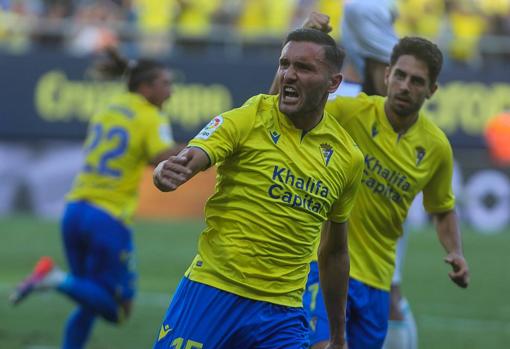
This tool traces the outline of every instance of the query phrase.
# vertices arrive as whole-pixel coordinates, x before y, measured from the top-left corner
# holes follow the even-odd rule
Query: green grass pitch
[[[443,253],[433,230],[414,232],[410,237],[404,272],[403,290],[409,300],[417,321],[421,349],[504,349],[509,347],[510,335],[510,232],[487,236],[480,235],[466,229],[464,236],[465,253],[469,260],[472,274],[471,285],[467,290],[458,289],[447,278],[448,266],[442,262]],[[39,294],[31,297],[17,307],[10,306],[6,299],[13,286],[28,273],[40,255],[50,255],[63,265],[58,222],[35,219],[29,216],[14,216],[0,219],[0,348],[13,349],[54,349],[59,347],[61,332],[66,318],[73,307],[73,303],[60,295],[52,293]],[[138,296],[132,318],[124,325],[118,328],[101,321],[97,322],[89,345],[89,349],[132,348],[150,348],[158,330],[171,295],[196,250],[197,237],[204,224],[200,222],[183,221],[153,222],[144,221],[135,224],[135,235],[140,279]]]

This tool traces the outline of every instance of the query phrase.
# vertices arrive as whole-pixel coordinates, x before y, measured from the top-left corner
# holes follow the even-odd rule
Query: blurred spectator
[[[484,60],[489,60],[489,64],[494,63],[501,63],[510,60],[510,0],[479,0],[482,12],[488,17],[488,22],[487,35],[491,37],[491,40],[485,40],[484,45],[481,50]]]
[[[118,25],[121,18],[120,8],[117,4],[111,1],[94,1],[79,7],[74,17],[74,22],[73,31],[69,40],[69,47],[72,52],[79,55],[84,55],[98,53],[108,47],[117,46],[119,41],[118,36],[115,30],[115,26]]]
[[[401,35],[407,35],[411,34],[425,37],[434,41],[439,36],[443,21],[445,8],[444,4],[445,0],[400,0],[398,3],[398,9],[399,15],[395,24],[396,31]]]
[[[267,0],[245,0],[239,17],[238,26],[241,34],[246,37],[265,36],[272,36],[280,39],[284,37],[284,33],[292,26],[292,21],[297,7],[302,8],[297,0],[281,0],[277,1]]]
[[[65,40],[63,24],[66,23],[66,19],[71,15],[71,0],[48,0],[44,1],[40,1],[41,8],[39,9],[34,28],[31,33],[32,38],[34,43],[42,46],[55,48],[60,47],[64,44]],[[44,30],[39,30],[40,27]]]
[[[445,2],[448,19],[452,37],[448,49],[451,59],[460,62],[467,62],[476,63],[479,58],[478,44],[486,30],[486,22],[484,17],[480,15],[475,3],[468,0],[464,1],[454,0],[446,0]]]
[[[176,23],[178,32],[187,36],[207,36],[211,31],[213,15],[221,5],[221,0],[177,0],[180,8]]]
[[[340,39],[340,22],[344,0],[118,0],[0,0],[0,46],[19,51],[25,49],[31,44],[55,47],[66,46],[76,53],[87,54],[96,52],[106,46],[121,45],[125,52],[128,47],[131,56],[142,55],[168,55],[177,37],[179,44],[207,46],[211,41],[228,43],[239,34],[248,41],[281,38],[290,29],[300,26],[307,15],[314,11],[329,15],[333,37]],[[453,60],[477,64],[480,58],[509,59],[510,52],[510,0],[395,0],[399,10],[399,18],[395,25],[398,36],[413,35],[424,36],[440,44]]]
[[[317,0],[314,11],[321,13],[327,14],[330,18],[330,23],[332,27],[332,31],[328,34],[339,41],[340,38],[340,27],[341,29],[340,23],[343,13],[343,6],[344,0]]]
[[[35,14],[30,11],[28,4],[28,2],[12,1],[7,1],[3,0],[0,9],[0,45],[8,50],[17,52],[26,50],[30,44],[30,38],[28,34],[31,30],[31,23],[36,19]]]
[[[140,36],[139,42],[141,51],[146,55],[153,56],[168,53],[171,47],[170,33],[175,24],[176,19],[180,8],[177,0],[133,0],[132,5],[132,11],[136,20],[136,28],[139,32]]]

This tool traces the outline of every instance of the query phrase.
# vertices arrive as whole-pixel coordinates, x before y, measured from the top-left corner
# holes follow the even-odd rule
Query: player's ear
[[[436,92],[438,88],[438,84],[436,83],[434,83],[429,89],[429,93],[427,95],[427,99],[431,98],[435,92]]]
[[[388,86],[389,78],[391,71],[391,67],[389,64],[387,67],[386,65],[384,76],[384,82],[385,86]]]
[[[340,73],[334,73],[336,74],[332,74],[331,77],[329,81],[329,85],[328,92],[331,93],[335,92],[338,88],[343,79],[343,75]]]

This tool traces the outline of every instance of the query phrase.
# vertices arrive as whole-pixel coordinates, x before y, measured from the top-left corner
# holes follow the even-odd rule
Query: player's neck
[[[311,116],[310,113],[304,114],[299,114],[287,115],[288,119],[293,123],[296,128],[304,131],[308,131],[314,128],[322,119],[324,111],[323,110],[319,112],[313,112]]]
[[[289,120],[293,123],[296,128],[307,132],[314,128],[315,126],[319,124],[323,117],[325,107],[327,100],[328,94],[325,94],[324,98],[315,104],[309,104],[304,108],[300,110],[293,113],[284,113]]]
[[[419,113],[417,112],[405,116],[399,115],[393,111],[385,103],[385,113],[388,120],[394,131],[399,134],[405,134],[409,128],[417,121]]]

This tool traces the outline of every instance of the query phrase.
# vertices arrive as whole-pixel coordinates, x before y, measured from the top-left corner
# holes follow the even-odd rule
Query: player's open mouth
[[[297,103],[299,99],[299,94],[295,88],[291,86],[284,86],[283,90],[282,91],[282,98],[285,103]]]

